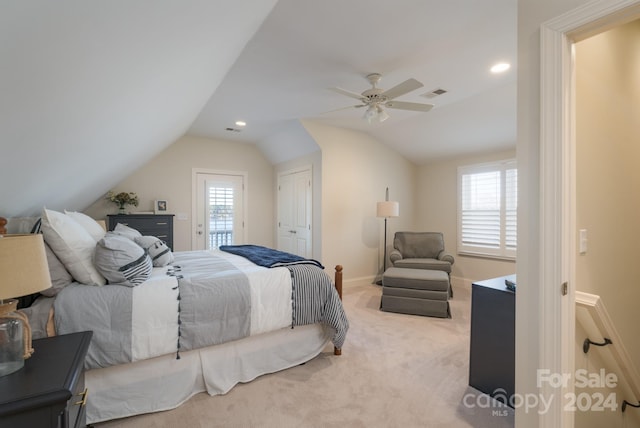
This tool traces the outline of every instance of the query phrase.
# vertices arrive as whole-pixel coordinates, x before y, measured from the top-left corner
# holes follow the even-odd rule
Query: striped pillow
[[[128,238],[109,231],[97,244],[94,259],[95,265],[99,272],[107,279],[109,284],[118,284],[133,287],[142,283],[150,277],[153,267],[151,259],[145,250]]]
[[[165,242],[154,236],[143,236],[141,237],[137,237],[133,240],[144,249],[147,251],[152,260],[154,267],[163,267],[173,262],[174,258],[173,254]]]

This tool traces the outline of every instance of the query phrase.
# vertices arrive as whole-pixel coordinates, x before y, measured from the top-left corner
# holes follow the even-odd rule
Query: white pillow
[[[139,231],[126,225],[119,223],[117,223],[113,231],[115,234],[127,237],[128,238],[134,242],[135,238],[139,238],[143,236]]]
[[[131,240],[124,236],[109,232],[97,243],[95,255],[95,264],[97,268],[108,280],[110,284],[118,284],[133,287],[142,283],[150,277],[153,267],[152,260],[144,249]]]
[[[94,239],[96,243],[103,238],[106,232],[94,219],[83,213],[79,212],[71,212],[65,210],[65,214],[70,217],[83,227]]]
[[[96,269],[93,263],[96,241],[82,226],[71,217],[59,212],[43,209],[42,218],[42,232],[47,243],[75,280],[81,283],[89,285],[104,285],[106,282],[104,278]]]

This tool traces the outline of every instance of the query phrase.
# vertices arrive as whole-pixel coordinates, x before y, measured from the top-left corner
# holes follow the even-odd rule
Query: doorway
[[[305,166],[300,169],[283,172],[278,174],[277,193],[278,220],[277,227],[277,249],[304,257],[309,258],[313,257],[312,252],[312,230],[313,194],[312,171],[311,166]]]
[[[517,357],[521,363],[518,372],[523,378],[543,367],[553,373],[574,373],[575,363],[574,346],[566,346],[575,342],[576,229],[575,76],[574,43],[636,18],[640,15],[640,1],[604,0],[571,11],[542,25],[541,32],[540,147],[540,235],[540,261],[537,272],[539,290],[526,291],[517,295],[518,305],[526,298],[538,301],[538,308],[544,308],[545,316],[539,318],[535,329],[540,332],[538,345],[541,350],[539,359],[530,359],[517,351]],[[563,400],[556,400],[546,413],[539,416],[540,426],[574,426],[574,414],[563,411]],[[548,397],[558,393],[550,384],[538,385],[538,392]],[[519,324],[516,333],[522,335],[532,329]],[[571,392],[572,386],[563,387],[561,393]],[[516,424],[519,419],[517,411]]]
[[[194,206],[192,215],[193,223],[192,249],[197,250],[207,250],[216,249],[223,245],[234,245],[243,244],[245,240],[245,197],[244,193],[246,174],[229,172],[214,172],[194,171]]]

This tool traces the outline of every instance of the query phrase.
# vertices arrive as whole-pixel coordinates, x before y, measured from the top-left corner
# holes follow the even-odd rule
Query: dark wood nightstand
[[[116,215],[108,215],[108,230],[112,231],[118,223],[128,226],[139,231],[142,235],[149,236],[154,236],[165,242],[169,248],[173,251],[173,214],[120,214]]]
[[[32,357],[26,360],[23,368],[11,374],[0,378],[0,426],[16,428],[52,427],[63,428],[78,428],[86,426],[85,406],[87,398],[87,392],[84,385],[84,361],[93,333],[89,331],[33,340],[33,346],[35,351]]]

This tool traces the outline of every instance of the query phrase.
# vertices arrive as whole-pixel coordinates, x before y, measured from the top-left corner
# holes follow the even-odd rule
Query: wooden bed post
[[[335,270],[335,287],[341,300],[342,300],[342,285],[343,275],[342,271],[343,269],[342,265],[336,265]],[[341,355],[341,348],[334,347],[334,355]]]

